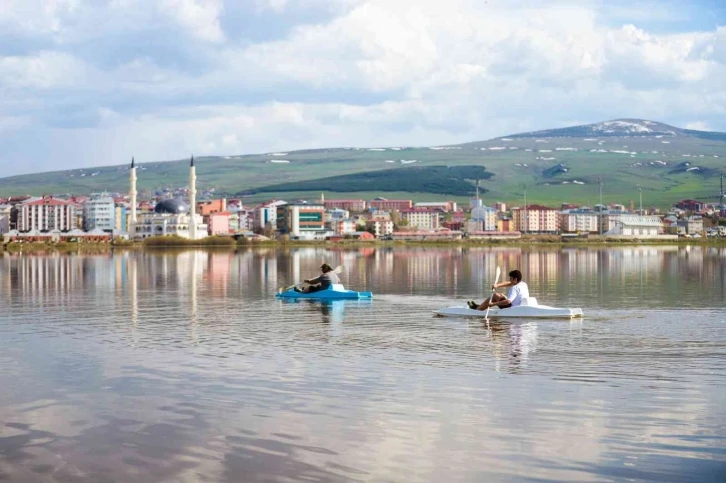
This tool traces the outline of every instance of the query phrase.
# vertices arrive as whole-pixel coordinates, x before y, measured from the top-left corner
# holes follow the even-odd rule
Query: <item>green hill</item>
[[[589,125],[514,135],[453,146],[389,148],[340,148],[264,154],[196,158],[198,189],[213,189],[218,196],[245,193],[249,202],[273,198],[317,198],[322,190],[328,198],[344,192],[346,197],[370,198],[381,195],[390,198],[404,196],[418,201],[448,199],[464,202],[474,194],[473,177],[456,181],[442,178],[438,167],[479,167],[490,177],[481,176],[485,203],[499,201],[521,205],[526,184],[528,202],[557,206],[562,203],[594,204],[599,202],[598,177],[603,181],[603,201],[625,203],[638,200],[637,184],[643,187],[643,205],[664,208],[685,197],[714,202],[718,199],[720,174],[726,173],[726,134],[687,130],[650,121],[623,119]],[[82,169],[0,178],[0,197],[24,194],[82,194],[104,190],[128,192],[128,162],[124,160],[117,166]],[[162,188],[187,186],[188,160],[146,163],[137,159],[139,188],[143,196]],[[420,171],[426,167],[438,169]]]
[[[478,166],[415,166],[413,167],[392,169],[351,174],[306,181],[285,183],[258,188],[249,192],[237,193],[241,195],[259,193],[273,193],[306,191],[319,192],[323,191],[352,192],[366,191],[383,193],[401,191],[411,193],[426,193],[466,197],[470,196],[475,188],[473,181],[492,178],[493,174]],[[486,189],[480,189],[480,193],[484,193]]]

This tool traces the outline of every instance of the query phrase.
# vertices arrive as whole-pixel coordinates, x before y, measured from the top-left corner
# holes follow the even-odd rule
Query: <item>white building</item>
[[[256,207],[254,210],[254,228],[264,229],[268,225],[273,228],[277,228],[277,212],[278,207],[286,205],[287,202],[279,200],[268,203],[265,203]]]
[[[157,203],[153,213],[148,213],[140,214],[137,223],[134,224],[135,229],[134,234],[134,239],[142,239],[154,236],[170,236],[175,235],[187,239],[200,239],[208,237],[207,225],[203,223],[201,215],[195,214],[197,232],[195,238],[192,238],[190,227],[191,221],[191,217],[189,214],[189,206],[181,200],[177,199],[168,199]]]
[[[348,210],[337,208],[333,208],[331,209],[326,209],[325,215],[325,219],[326,223],[331,223],[331,224],[340,220],[345,219],[350,217],[350,213]]]
[[[683,228],[685,233],[689,235],[704,235],[704,229],[703,218],[700,216],[694,215],[682,220],[678,220],[677,225]]]
[[[659,216],[627,215],[619,215],[611,220],[611,228],[605,235],[616,235],[631,236],[635,238],[642,237],[654,237],[663,234],[663,224]]]
[[[0,235],[10,232],[10,219],[12,208],[10,205],[0,205]]]
[[[239,206],[239,207],[230,209],[230,229],[235,232],[244,232],[251,231],[254,226],[253,222],[254,214],[254,210],[250,208]]]
[[[40,232],[45,232],[56,230],[64,232],[75,228],[76,216],[75,205],[68,201],[54,198],[51,196],[44,196],[40,198],[31,198],[18,205],[18,218],[17,223],[19,232],[27,232],[32,230],[36,230]]]
[[[598,214],[591,211],[575,210],[566,210],[561,212],[560,213],[560,229],[562,233],[598,233]]]
[[[439,228],[439,214],[438,212],[425,209],[415,208],[411,208],[413,209],[401,210],[400,214],[402,219],[407,221],[409,229],[430,230],[434,230]]]
[[[466,228],[466,232],[483,231],[497,231],[497,211],[491,207],[481,206],[471,210],[471,218],[467,221]]]
[[[90,231],[96,228],[108,232],[112,232],[115,227],[115,204],[113,199],[109,196],[100,195],[96,194],[91,196],[83,205],[83,212],[84,216],[83,227],[84,231]]]
[[[394,222],[388,218],[378,217],[374,217],[366,221],[366,228],[372,228],[375,236],[378,237],[391,234],[393,233],[393,228]]]
[[[357,225],[356,221],[350,218],[343,218],[345,219],[340,219],[332,223],[333,231],[338,235],[348,235],[357,232]]]

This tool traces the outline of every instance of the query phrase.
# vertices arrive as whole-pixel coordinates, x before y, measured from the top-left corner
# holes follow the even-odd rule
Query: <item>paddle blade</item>
[[[344,266],[342,265],[338,265],[340,266],[335,267],[332,271],[337,274],[339,274],[343,272],[344,270]]]
[[[495,284],[498,283],[499,277],[500,279],[501,272],[501,268],[498,266],[497,266],[495,274]]]

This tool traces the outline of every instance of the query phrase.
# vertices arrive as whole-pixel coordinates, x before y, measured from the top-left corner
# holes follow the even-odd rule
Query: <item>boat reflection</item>
[[[533,322],[511,322],[491,320],[481,322],[491,339],[491,349],[494,356],[495,370],[499,372],[518,373],[527,366],[530,354],[536,352],[537,340],[537,324]]]

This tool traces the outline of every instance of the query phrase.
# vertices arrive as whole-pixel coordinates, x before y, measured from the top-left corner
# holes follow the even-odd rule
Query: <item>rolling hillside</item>
[[[622,119],[595,124],[512,135],[489,140],[450,146],[415,147],[342,148],[276,153],[196,158],[198,189],[213,189],[217,195],[247,194],[250,201],[274,198],[291,199],[319,196],[321,187],[325,187],[326,197],[339,197],[404,196],[415,199],[451,199],[463,202],[475,192],[474,179],[457,182],[448,193],[432,172],[413,170],[403,183],[390,181],[377,192],[370,183],[355,184],[348,175],[364,175],[386,178],[387,169],[398,173],[414,167],[482,167],[490,178],[481,177],[485,203],[496,201],[521,204],[526,184],[528,202],[556,206],[563,202],[590,204],[599,202],[599,177],[603,182],[603,201],[626,203],[638,200],[637,184],[643,187],[643,205],[665,207],[684,197],[716,202],[719,191],[719,175],[726,172],[726,133],[693,131],[645,120]],[[0,178],[0,196],[52,193],[57,194],[128,190],[128,161],[121,165]],[[143,196],[161,188],[187,186],[188,161],[146,162],[137,159],[139,186]],[[436,186],[433,194],[427,186]]]

